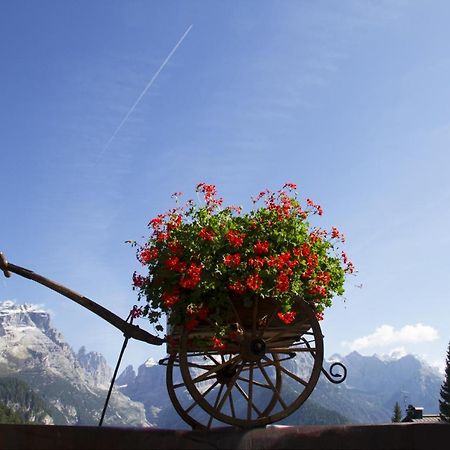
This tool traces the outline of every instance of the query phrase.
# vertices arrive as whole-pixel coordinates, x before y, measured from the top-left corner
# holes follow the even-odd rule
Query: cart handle
[[[25,268],[9,263],[0,251],[0,268],[6,277],[10,277],[12,272],[43,285],[74,301],[102,318],[123,332],[126,337],[135,339],[155,345],[162,345],[166,340],[153,335],[137,326],[129,323],[107,309],[88,298],[66,287]]]

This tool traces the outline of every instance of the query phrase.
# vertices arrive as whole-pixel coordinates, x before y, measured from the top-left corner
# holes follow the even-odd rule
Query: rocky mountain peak
[[[79,350],[76,356],[77,361],[84,370],[87,376],[90,378],[90,382],[95,386],[107,388],[111,380],[112,374],[111,368],[108,365],[105,358],[99,353],[94,351],[86,352],[86,349],[83,345]]]
[[[136,378],[136,373],[132,365],[128,365],[120,375],[117,379],[116,382],[117,386],[123,388],[134,382]]]
[[[0,363],[2,374],[18,378],[29,384],[37,393],[41,391],[54,409],[55,423],[66,424],[92,424],[98,421],[111,377],[111,370],[102,355],[96,352],[87,352],[83,346],[76,354],[56,328],[52,326],[49,313],[36,305],[19,305],[10,300],[0,302]],[[106,423],[112,423],[147,426],[143,405],[131,400],[118,391],[114,391],[108,411],[110,415],[106,417]]]

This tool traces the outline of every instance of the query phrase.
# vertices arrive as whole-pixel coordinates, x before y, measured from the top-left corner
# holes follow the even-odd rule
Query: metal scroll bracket
[[[327,372],[325,368],[322,367],[321,371],[330,382],[334,384],[339,384],[346,380],[347,374],[347,368],[342,363],[338,362],[335,362],[330,365],[329,372]],[[335,367],[340,367],[338,368],[342,369],[343,373],[335,372]]]

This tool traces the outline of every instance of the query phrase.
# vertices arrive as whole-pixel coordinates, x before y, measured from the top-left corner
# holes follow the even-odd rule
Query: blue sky
[[[250,196],[267,187],[275,190],[287,182],[298,183],[301,197],[311,197],[326,210],[321,226],[337,225],[348,236],[346,249],[360,272],[348,283],[345,301],[338,298],[323,323],[326,354],[347,353],[354,349],[366,354],[404,351],[420,354],[433,364],[443,364],[450,331],[448,297],[450,229],[450,182],[448,177],[450,129],[450,35],[448,2],[400,1],[298,1],[221,2],[7,1],[0,2],[0,93],[0,138],[2,193],[0,248],[12,263],[30,268],[80,292],[124,317],[135,300],[130,281],[132,272],[139,267],[132,249],[123,242],[145,236],[147,220],[172,206],[170,195],[177,190],[192,195],[197,182],[214,183],[228,203],[248,206]],[[53,313],[55,323],[72,346],[101,351],[113,365],[122,341],[121,333],[76,304],[20,277],[0,280],[0,299],[42,304]],[[109,146],[105,146],[128,111],[190,24],[194,26]],[[124,363],[139,364],[149,357],[160,358],[165,350],[131,341]]]

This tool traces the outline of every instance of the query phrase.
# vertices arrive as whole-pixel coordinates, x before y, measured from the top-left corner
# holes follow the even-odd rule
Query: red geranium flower
[[[267,241],[257,241],[254,246],[254,249],[255,253],[261,255],[261,254],[265,254],[269,252],[269,242]]]
[[[256,291],[262,287],[263,281],[259,274],[253,274],[248,277],[246,281],[246,284],[249,289],[253,291]]]
[[[158,257],[159,253],[158,249],[154,247],[150,248],[144,248],[140,253],[138,257],[142,264],[147,264]]]
[[[241,234],[234,230],[230,230],[225,236],[231,245],[238,247],[242,246],[245,237],[245,233],[241,233]]]
[[[238,266],[241,262],[241,258],[240,254],[236,253],[238,254],[230,254],[224,255],[223,260],[224,260],[224,264],[229,267],[232,266]]]
[[[288,312],[284,312],[286,313],[280,312],[277,315],[281,321],[282,320],[287,325],[291,323],[295,320],[296,314],[296,312],[295,311],[292,311]]]
[[[199,236],[203,239],[208,241],[212,241],[215,237],[216,236],[214,232],[211,230],[206,229],[208,228],[202,228],[200,232],[199,231]]]

